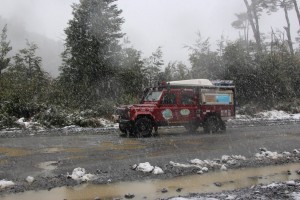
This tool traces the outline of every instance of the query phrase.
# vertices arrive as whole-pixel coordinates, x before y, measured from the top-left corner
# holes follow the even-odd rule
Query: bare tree
[[[247,51],[248,53],[249,43],[249,21],[248,14],[246,13],[237,13],[239,14],[235,14],[237,18],[236,20],[231,23],[232,27],[234,27],[234,28],[243,30],[243,39],[245,42]]]
[[[248,0],[244,0],[245,5],[246,5],[248,17],[250,23],[254,36],[257,45],[257,49],[260,53],[262,51],[261,40],[259,24],[259,11],[260,13],[259,6],[260,2],[257,0],[251,0],[251,4],[249,4]]]
[[[266,5],[265,7],[268,11],[269,12],[274,12],[278,11],[278,7],[279,8],[283,9],[285,16],[285,18],[287,25],[283,27],[287,35],[287,41],[289,50],[292,55],[294,54],[293,44],[291,34],[291,26],[288,11],[292,9],[293,9],[294,6],[292,0],[264,0]]]
[[[285,26],[284,28],[287,34],[288,40],[288,44],[290,51],[290,52],[293,56],[294,52],[293,45],[291,35],[291,30],[290,32],[291,27],[288,13],[288,10],[293,8],[292,2],[288,0],[289,1],[283,0],[281,2],[281,6],[284,10],[286,20],[287,24],[286,28]]]
[[[297,1],[296,0],[292,0],[292,1],[294,5],[294,6],[297,16],[299,24],[300,27],[300,16],[299,7],[298,9]]]

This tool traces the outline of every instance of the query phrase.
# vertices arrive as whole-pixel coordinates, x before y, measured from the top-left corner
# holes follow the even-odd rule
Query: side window
[[[176,104],[176,94],[172,93],[166,93],[163,98],[161,103],[164,104]]]
[[[182,93],[181,100],[181,104],[184,105],[192,105],[196,102],[194,102],[194,98],[193,94],[187,93]]]

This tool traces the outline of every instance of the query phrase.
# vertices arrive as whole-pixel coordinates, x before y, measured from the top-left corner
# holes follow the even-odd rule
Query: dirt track
[[[7,189],[1,190],[1,193],[14,192],[18,192],[26,190],[49,189],[59,186],[68,185],[76,185],[77,182],[66,178],[68,173],[72,173],[73,168],[80,167],[85,168],[87,172],[99,175],[99,178],[93,182],[98,183],[107,183],[107,181],[125,181],[157,178],[158,175],[139,173],[131,169],[131,165],[149,161],[153,165],[159,166],[166,171],[158,178],[168,178],[195,173],[194,169],[188,169],[182,170],[174,169],[169,166],[170,161],[182,163],[187,163],[192,159],[210,159],[221,158],[222,155],[242,155],[248,158],[253,157],[255,153],[259,152],[259,147],[264,147],[271,151],[282,152],[300,148],[300,123],[296,124],[264,126],[229,128],[225,134],[204,134],[201,128],[197,133],[187,133],[183,128],[159,129],[159,136],[150,138],[125,138],[119,137],[119,131],[98,132],[94,131],[93,133],[83,132],[66,133],[53,131],[43,135],[39,134],[29,135],[15,134],[16,138],[2,136],[0,140],[0,179],[12,180],[17,183],[17,186]],[[287,160],[258,162],[252,159],[246,162],[239,163],[234,167],[245,167],[285,163]],[[31,176],[35,177],[35,181],[29,185],[25,180],[26,176]],[[298,156],[287,162],[297,162]]]

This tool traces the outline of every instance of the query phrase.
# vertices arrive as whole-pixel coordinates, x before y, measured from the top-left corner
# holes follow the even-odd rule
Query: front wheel
[[[123,124],[119,124],[119,129],[121,132],[120,136],[123,136],[121,137],[125,136],[130,137],[128,136],[133,134],[132,128],[124,125]]]
[[[204,127],[203,125],[204,131],[206,133],[216,133],[219,129],[219,118],[216,116],[209,116],[204,123]]]
[[[134,127],[134,133],[135,133],[137,137],[147,137],[151,136],[152,131],[153,127],[153,124],[151,119],[147,118],[140,118],[136,120]]]

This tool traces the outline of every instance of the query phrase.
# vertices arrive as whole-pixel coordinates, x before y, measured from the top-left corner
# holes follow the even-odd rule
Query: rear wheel
[[[223,132],[227,131],[226,130],[226,125],[224,121],[220,120],[219,122],[220,126],[220,130]]]
[[[190,124],[185,124],[184,126],[187,131],[190,132],[194,132],[198,129],[199,125],[195,123],[188,123]]]
[[[147,118],[140,118],[136,120],[134,128],[134,132],[137,137],[147,137],[151,136],[152,131],[153,127],[153,124],[151,119]]]
[[[216,116],[209,116],[204,123],[203,129],[204,127],[204,132],[209,133],[216,133],[219,129],[219,118]]]

